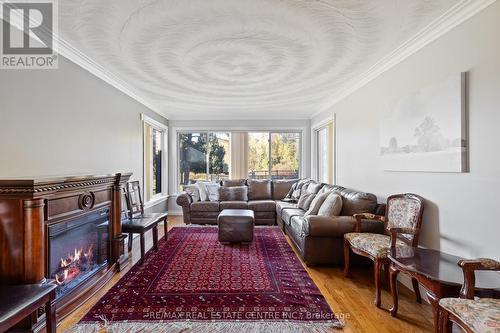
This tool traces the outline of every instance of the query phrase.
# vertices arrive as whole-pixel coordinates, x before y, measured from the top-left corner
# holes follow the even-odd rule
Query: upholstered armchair
[[[382,266],[387,276],[390,263],[387,254],[391,246],[410,246],[414,247],[418,246],[419,236],[424,206],[423,199],[417,195],[413,194],[399,194],[388,197],[385,217],[372,214],[355,214],[356,224],[356,232],[344,234],[344,275],[348,276],[349,271],[350,249],[354,253],[358,255],[370,258],[374,263],[375,305],[379,308],[381,303],[380,277]],[[361,233],[361,224],[362,220],[373,220],[384,224],[384,234],[365,233]],[[421,302],[420,294],[417,279],[412,279],[413,286],[418,302]]]
[[[495,333],[500,332],[500,299],[488,298],[484,298],[474,299],[475,271],[480,270],[500,271],[500,262],[492,259],[486,259],[483,258],[475,260],[462,260],[457,263],[462,268],[464,276],[464,282],[460,294],[460,298],[444,298],[439,301],[440,324],[439,331],[448,333],[452,333],[452,322],[456,323],[466,332],[471,333],[475,332],[488,333]]]

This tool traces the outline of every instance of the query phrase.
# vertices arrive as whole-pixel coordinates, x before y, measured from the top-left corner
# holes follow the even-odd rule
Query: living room
[[[117,1],[43,1],[0,1],[2,24],[0,74],[0,279],[0,332],[500,332],[500,225],[494,220],[500,160],[498,131],[500,96],[500,3],[495,0],[257,1]]]

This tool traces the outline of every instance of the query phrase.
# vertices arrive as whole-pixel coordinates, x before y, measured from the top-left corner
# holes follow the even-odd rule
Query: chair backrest
[[[386,233],[390,234],[390,228],[403,228],[413,233],[404,233],[398,234],[398,238],[402,240],[409,245],[414,246],[418,246],[419,235],[424,207],[424,200],[419,196],[415,194],[406,193],[404,194],[398,194],[390,196],[387,201],[385,225]]]
[[[128,200],[127,189],[125,188],[122,189],[121,198],[121,218],[122,222],[127,220],[131,218]]]
[[[459,260],[458,265],[462,268],[464,277],[464,283],[461,289],[460,294],[461,298],[474,299],[475,279],[475,271],[481,270],[486,271],[495,271],[500,272],[500,262],[493,259],[485,258],[478,258],[480,259],[464,260]]]
[[[131,218],[135,216],[144,214],[144,206],[139,181],[133,181],[127,183],[126,188],[126,192],[127,190],[126,196],[128,204],[129,217]]]

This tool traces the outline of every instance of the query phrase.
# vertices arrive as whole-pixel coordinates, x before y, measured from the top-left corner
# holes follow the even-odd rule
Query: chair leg
[[[156,251],[158,250],[158,226],[156,225],[152,228],[153,240],[153,250]]]
[[[350,244],[348,240],[346,239],[344,239],[344,275],[346,278],[349,274],[350,262]]]
[[[383,266],[384,272],[384,282],[388,284],[389,286],[390,282],[390,278],[389,273],[390,262],[388,261],[389,262],[385,262]]]
[[[422,303],[422,301],[419,286],[418,280],[416,278],[412,278],[412,283],[414,292],[416,296],[416,300],[418,303]]]
[[[168,229],[168,220],[167,216],[164,220],[164,240],[167,241]]]
[[[383,264],[381,260],[376,259],[374,263],[374,272],[375,292],[375,299],[374,303],[379,309],[381,305],[381,299],[380,278],[380,274],[381,268]]]
[[[141,255],[140,264],[142,265],[144,261],[145,253],[145,240],[144,233],[140,233],[140,249]]]
[[[397,277],[399,273],[399,271],[394,265],[390,265],[390,287],[393,300],[393,306],[390,310],[391,316],[395,317],[397,313],[398,309],[398,302],[399,302],[398,298]]]
[[[128,252],[132,251],[133,238],[133,234],[131,233],[129,233],[128,240]]]

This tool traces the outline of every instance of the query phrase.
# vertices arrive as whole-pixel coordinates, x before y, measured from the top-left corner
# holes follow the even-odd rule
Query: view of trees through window
[[[229,178],[229,173],[230,153],[229,149],[230,133],[226,132],[191,132],[187,133],[178,133],[179,153],[179,179],[180,185],[185,185],[194,183],[198,180],[207,180],[216,181]]]
[[[182,191],[182,185],[192,184],[199,180],[208,181],[218,181],[229,178],[230,164],[230,132],[196,132],[178,132],[178,154],[179,158],[178,173],[178,181]],[[240,155],[242,159],[247,153],[248,169],[248,178],[259,179],[268,179],[299,178],[301,133],[297,132],[248,132],[248,151],[234,151],[236,160]]]
[[[294,132],[286,133],[252,132],[248,134],[248,177],[256,179],[267,179],[299,178],[300,149],[300,133]]]

